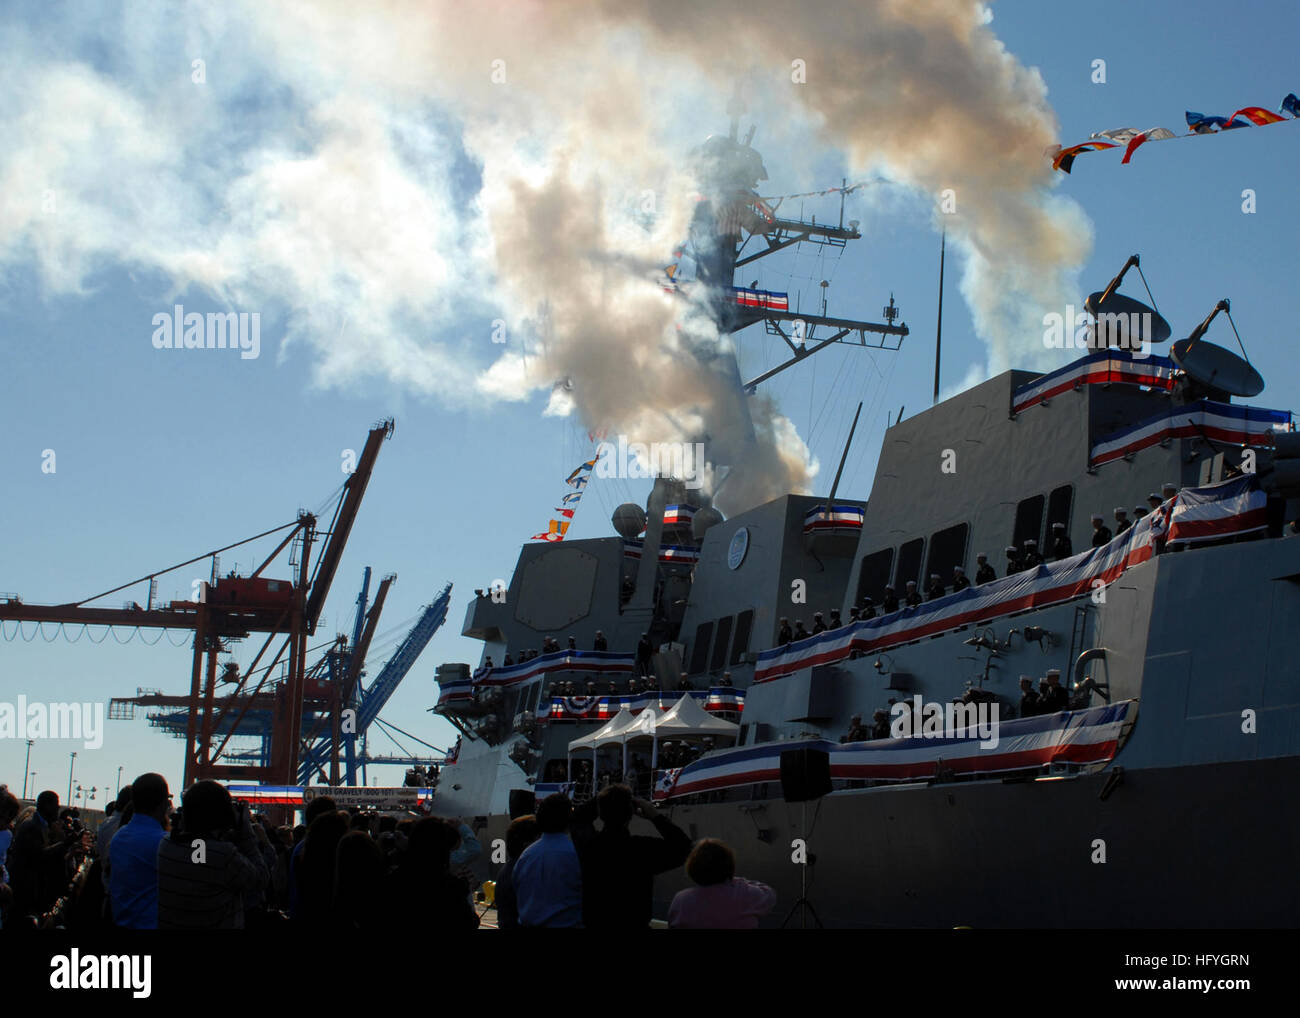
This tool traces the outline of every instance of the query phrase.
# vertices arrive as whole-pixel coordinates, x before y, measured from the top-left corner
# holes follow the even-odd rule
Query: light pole
[[[24,769],[24,775],[23,798],[27,799],[27,783],[28,767],[30,763],[30,759],[31,749],[34,743],[34,739],[27,739],[26,744],[27,748]],[[34,781],[34,772],[32,772],[33,778]]]
[[[70,753],[70,765],[68,791],[67,801],[72,801],[73,776],[77,754],[76,750]]]
[[[122,787],[122,778],[123,766],[119,765],[117,773],[117,783],[115,787],[117,792],[120,792]]]

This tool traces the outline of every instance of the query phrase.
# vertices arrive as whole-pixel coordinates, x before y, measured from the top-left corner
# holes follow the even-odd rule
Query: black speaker
[[[803,802],[817,799],[832,791],[828,751],[810,748],[781,751],[780,756],[780,769],[783,797],[788,802]]]
[[[511,789],[509,796],[509,816],[513,820],[521,816],[531,815],[535,813],[536,803],[536,797],[534,792],[526,789]]]

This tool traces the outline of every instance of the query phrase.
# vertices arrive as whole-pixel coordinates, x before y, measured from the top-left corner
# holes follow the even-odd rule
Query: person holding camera
[[[198,781],[183,794],[179,821],[171,837],[161,842],[158,851],[158,929],[244,929],[244,893],[264,890],[269,876],[254,830],[246,803],[233,801],[227,789],[213,780]]]
[[[17,828],[8,852],[7,863],[12,882],[13,906],[10,913],[14,917],[39,916],[49,911],[68,886],[69,852],[77,845],[83,852],[89,848],[90,834],[83,829],[79,832],[70,828],[60,816],[59,798],[56,792],[47,789],[38,795],[34,814]]]

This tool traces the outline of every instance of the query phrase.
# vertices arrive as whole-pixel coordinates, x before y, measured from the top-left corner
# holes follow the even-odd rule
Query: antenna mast
[[[941,255],[936,332],[936,345],[934,379],[933,403],[937,404],[939,398],[940,384],[941,344],[942,312],[946,246],[946,227],[942,233],[941,246]]]

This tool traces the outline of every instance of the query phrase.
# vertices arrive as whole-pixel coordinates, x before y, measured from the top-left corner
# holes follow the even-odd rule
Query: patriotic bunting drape
[[[1127,383],[1167,390],[1173,389],[1176,366],[1169,358],[1157,356],[1138,357],[1128,351],[1110,349],[1088,355],[1016,389],[1013,395],[1013,412],[1018,413],[1070,389],[1087,384]]]
[[[1171,439],[1201,437],[1212,441],[1244,446],[1268,446],[1273,444],[1273,430],[1288,427],[1291,421],[1291,412],[1202,400],[1196,403],[1170,408],[1151,418],[1105,436],[1091,450],[1090,463],[1094,466],[1110,462]]]
[[[853,653],[868,654],[972,624],[982,624],[1013,613],[1063,602],[1092,592],[1097,581],[1109,586],[1128,569],[1153,557],[1155,539],[1166,535],[1169,542],[1226,538],[1259,530],[1263,495],[1253,474],[1202,488],[1186,489],[1101,547],[1091,549],[1061,561],[1043,565],[870,620],[854,622],[790,644],[762,651],[755,668],[754,684],[777,680],[806,668],[843,661]]]
[[[1130,700],[1093,708],[998,722],[998,746],[985,749],[974,731],[947,738],[894,738],[845,744],[816,740],[785,742],[717,751],[666,776],[655,798],[674,798],[702,792],[781,780],[781,752],[810,748],[829,754],[831,780],[870,780],[903,781],[934,777],[938,769],[966,775],[995,774],[1066,762],[1083,765],[1104,763],[1116,757],[1126,727],[1136,719],[1138,702]]]

